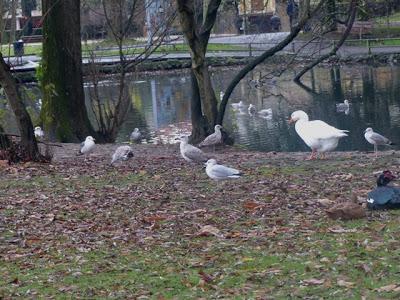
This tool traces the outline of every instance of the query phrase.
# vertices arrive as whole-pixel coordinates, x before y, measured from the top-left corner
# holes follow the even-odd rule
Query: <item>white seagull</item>
[[[196,147],[188,143],[188,136],[181,136],[180,139],[180,151],[181,155],[184,159],[185,160],[189,162],[197,162],[202,163],[206,162],[208,158],[206,156],[203,151]]]
[[[36,138],[41,139],[44,137],[44,132],[41,128],[41,127],[38,126],[34,128],[34,134]]]
[[[126,146],[119,146],[115,151],[112,156],[111,165],[116,162],[120,160],[123,161],[125,161],[133,157],[134,156],[132,148],[130,146],[124,145]]]
[[[245,106],[246,105],[242,102],[244,101],[240,101],[236,103],[231,103],[232,108],[237,109],[239,109]]]
[[[217,163],[215,159],[209,159],[206,163],[206,173],[211,179],[218,180],[222,180],[239,178],[243,175],[239,170],[222,165],[218,164]]]
[[[303,111],[299,110],[292,113],[289,123],[295,122],[295,129],[297,133],[307,145],[311,148],[312,152],[308,159],[313,159],[317,158],[317,153],[321,153],[323,159],[325,152],[334,150],[337,146],[340,138],[347,136],[346,132],[349,130],[343,130],[335,128],[320,120],[316,120],[310,121],[308,115]]]
[[[350,104],[348,100],[346,98],[343,103],[340,103],[336,104],[336,111],[339,112],[343,112],[347,115],[349,114],[350,110]]]
[[[263,109],[257,112],[259,115],[263,116],[272,115],[272,109],[270,108],[266,109]]]
[[[94,150],[95,146],[95,139],[91,136],[87,136],[84,142],[82,142],[80,146],[80,150],[78,154],[79,155],[88,154]]]
[[[206,137],[199,145],[199,147],[210,146],[216,147],[214,146],[222,143],[222,135],[221,130],[222,126],[220,125],[215,125],[214,130],[215,128],[215,132]]]
[[[132,133],[131,133],[130,137],[130,141],[134,143],[137,143],[141,141],[141,133],[139,129],[137,128],[136,127]]]
[[[255,114],[256,110],[255,106],[252,104],[250,104],[248,108],[248,111],[249,115],[253,116]]]
[[[375,146],[374,147],[375,157],[377,157],[378,145],[393,145],[393,143],[387,138],[375,132],[374,132],[372,128],[367,128],[364,135],[365,139],[371,144]]]

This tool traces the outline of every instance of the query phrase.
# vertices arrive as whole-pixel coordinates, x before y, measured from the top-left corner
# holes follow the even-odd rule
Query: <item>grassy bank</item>
[[[46,298],[50,297],[89,298],[107,297],[124,298],[140,297],[144,299],[243,298],[316,298],[354,299],[364,296],[368,299],[395,298],[400,296],[398,266],[400,242],[399,211],[368,212],[365,219],[343,222],[328,219],[319,199],[328,199],[334,203],[355,199],[361,201],[375,185],[373,171],[398,168],[398,154],[387,153],[373,161],[371,154],[359,153],[332,154],[329,159],[322,161],[304,161],[305,153],[281,154],[246,152],[228,149],[214,155],[218,160],[242,170],[247,176],[235,181],[216,183],[207,178],[202,167],[185,163],[177,154],[177,146],[135,145],[135,159],[112,168],[108,164],[113,146],[99,146],[90,161],[73,155],[79,145],[65,145],[57,150],[55,160],[51,165],[26,164],[0,168],[0,252],[2,256],[0,263],[0,298]]]

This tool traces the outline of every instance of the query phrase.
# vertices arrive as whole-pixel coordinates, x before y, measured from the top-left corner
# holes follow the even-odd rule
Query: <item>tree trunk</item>
[[[43,11],[46,16],[44,20],[43,29],[44,34],[42,63],[43,61],[43,78],[42,82],[43,98],[43,107],[41,117],[45,129],[48,133],[50,140],[59,140],[63,142],[77,142],[82,140],[89,135],[94,135],[94,131],[88,118],[83,88],[81,48],[80,29],[80,0],[43,0]]]
[[[34,136],[33,125],[30,117],[25,107],[17,88],[17,85],[15,81],[10,72],[9,66],[5,62],[0,51],[0,83],[4,90],[11,107],[15,115],[17,123],[18,128],[20,132],[21,138],[21,145],[24,151],[25,155],[24,159],[29,160],[39,160],[41,156],[38,148],[36,140]]]
[[[207,123],[202,113],[201,104],[201,100],[200,96],[199,89],[196,78],[193,71],[191,73],[191,89],[192,93],[191,98],[191,119],[192,125],[191,142],[196,143],[200,142],[207,134]]]

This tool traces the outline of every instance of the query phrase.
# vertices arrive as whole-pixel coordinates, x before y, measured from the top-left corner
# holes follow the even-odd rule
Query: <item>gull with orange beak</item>
[[[297,133],[309,148],[313,151],[308,159],[311,160],[317,158],[318,153],[321,153],[321,158],[325,158],[325,152],[334,150],[337,146],[340,138],[347,136],[346,132],[349,130],[341,130],[329,125],[321,120],[317,120],[309,121],[308,115],[303,111],[299,110],[292,113],[290,118],[289,123],[295,123],[295,129]]]

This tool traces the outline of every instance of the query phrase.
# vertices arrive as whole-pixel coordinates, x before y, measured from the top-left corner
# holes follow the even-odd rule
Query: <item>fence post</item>
[[[251,44],[250,42],[248,46],[249,50],[249,57],[252,57],[252,49]]]
[[[368,51],[368,55],[371,55],[372,54],[371,50],[370,41],[371,40],[367,39],[367,45]]]

